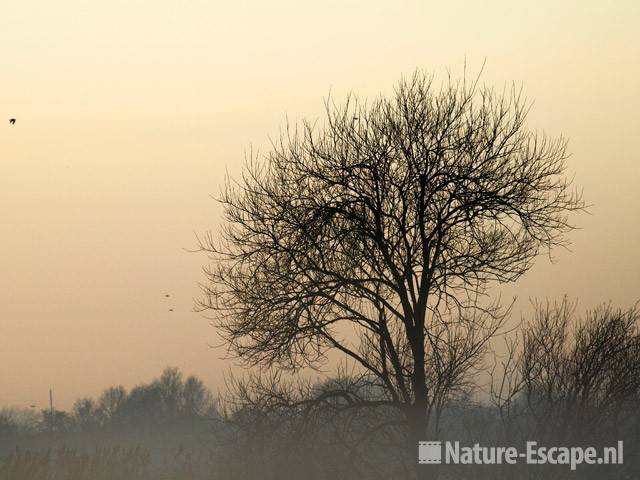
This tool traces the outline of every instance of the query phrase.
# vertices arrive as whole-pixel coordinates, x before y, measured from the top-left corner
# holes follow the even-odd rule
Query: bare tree
[[[575,312],[576,304],[565,299],[552,305],[548,302],[535,304],[535,316],[521,333],[519,339],[510,344],[508,359],[502,370],[500,388],[494,388],[494,399],[508,420],[517,420],[519,416],[531,419],[528,435],[547,441],[581,442],[587,439],[601,438],[608,432],[612,438],[619,438],[621,423],[629,424],[633,416],[625,416],[623,412],[636,411],[640,397],[640,313],[635,306],[626,310],[603,305],[587,312],[584,318],[576,318]]]
[[[184,397],[183,393],[184,387],[181,371],[176,367],[166,367],[159,378],[155,382],[161,394],[163,410],[166,417],[172,419],[177,417],[184,407]]]
[[[384,402],[399,409],[409,425],[411,443],[424,437],[429,422],[452,393],[465,388],[470,373],[482,358],[490,338],[499,330],[509,309],[485,298],[492,282],[513,282],[530,268],[536,256],[566,243],[566,235],[572,228],[567,215],[584,207],[565,175],[566,141],[536,134],[525,127],[528,106],[517,89],[501,94],[468,81],[449,81],[438,90],[430,78],[420,73],[400,81],[392,98],[379,98],[368,105],[351,96],[342,107],[328,101],[324,126],[308,123],[286,130],[265,157],[251,156],[242,179],[228,182],[222,197],[226,220],[220,239],[208,233],[199,243],[210,256],[200,307],[214,312],[217,324],[232,352],[249,365],[273,366],[294,370],[321,365],[329,350],[337,350],[353,361],[384,394]]]
[[[216,416],[215,403],[212,397],[211,393],[200,379],[194,376],[190,376],[185,380],[182,393],[183,397],[183,413],[188,416],[193,417],[207,416]]]
[[[98,410],[96,402],[90,398],[82,398],[75,401],[72,408],[72,417],[78,428],[84,432],[95,430],[100,426],[100,411]]]
[[[252,478],[258,475],[270,478],[361,478],[391,478],[405,466],[407,454],[404,436],[405,423],[399,411],[380,399],[379,392],[368,383],[365,375],[354,376],[340,367],[335,377],[321,382],[312,382],[307,378],[286,378],[281,371],[254,373],[238,378],[232,376],[227,379],[227,392],[221,402],[223,418],[228,440],[223,446],[231,447],[230,452],[243,455],[242,461],[238,461],[226,454],[230,471],[239,471],[242,478]]]

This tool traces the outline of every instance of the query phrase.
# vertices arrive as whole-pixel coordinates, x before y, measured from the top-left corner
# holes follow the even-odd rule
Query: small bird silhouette
[[[9,123],[13,125],[14,123],[15,125],[16,120],[15,118],[11,118],[9,121]]]
[[[165,294],[165,297],[170,297],[170,295],[169,294]]]
[[[173,309],[169,309],[170,312],[173,312]]]

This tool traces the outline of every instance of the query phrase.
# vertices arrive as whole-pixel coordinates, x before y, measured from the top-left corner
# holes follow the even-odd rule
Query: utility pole
[[[51,387],[49,391],[50,403],[50,412],[53,419],[54,408],[53,410],[53,396]]]

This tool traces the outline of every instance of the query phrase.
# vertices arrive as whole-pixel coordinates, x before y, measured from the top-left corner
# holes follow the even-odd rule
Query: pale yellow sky
[[[443,2],[413,1],[318,1],[110,0],[2,0],[0,7],[0,369],[0,406],[46,405],[49,385],[54,387],[57,406],[67,408],[78,396],[97,395],[103,387],[149,380],[167,365],[176,365],[218,388],[227,365],[207,343],[217,342],[214,331],[200,315],[191,312],[204,258],[183,250],[195,246],[194,233],[217,227],[220,209],[208,196],[218,192],[226,171],[238,173],[247,147],[266,147],[269,135],[276,135],[285,116],[318,118],[329,88],[338,99],[350,90],[366,96],[390,92],[400,75],[420,68],[440,74],[460,72],[465,58],[475,72],[486,58],[484,82],[501,87],[507,82],[523,83],[527,97],[535,101],[529,125],[571,139],[569,167],[593,208],[577,220],[582,229],[573,234],[573,253],[558,252],[555,265],[542,258],[526,278],[508,292],[520,295],[519,308],[526,310],[528,297],[576,295],[584,307],[608,300],[625,306],[640,299],[639,154],[640,86],[640,5],[637,1]]]

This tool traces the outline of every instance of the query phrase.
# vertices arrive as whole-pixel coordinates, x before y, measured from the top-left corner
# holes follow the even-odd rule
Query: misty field
[[[23,480],[50,480],[57,479],[80,480],[104,480],[112,478],[119,478],[123,480],[141,480],[150,478],[150,454],[139,448],[124,450],[116,447],[114,448],[97,449],[91,453],[81,453],[73,449],[63,448],[34,452],[17,449],[9,454],[0,464],[0,478]]]

